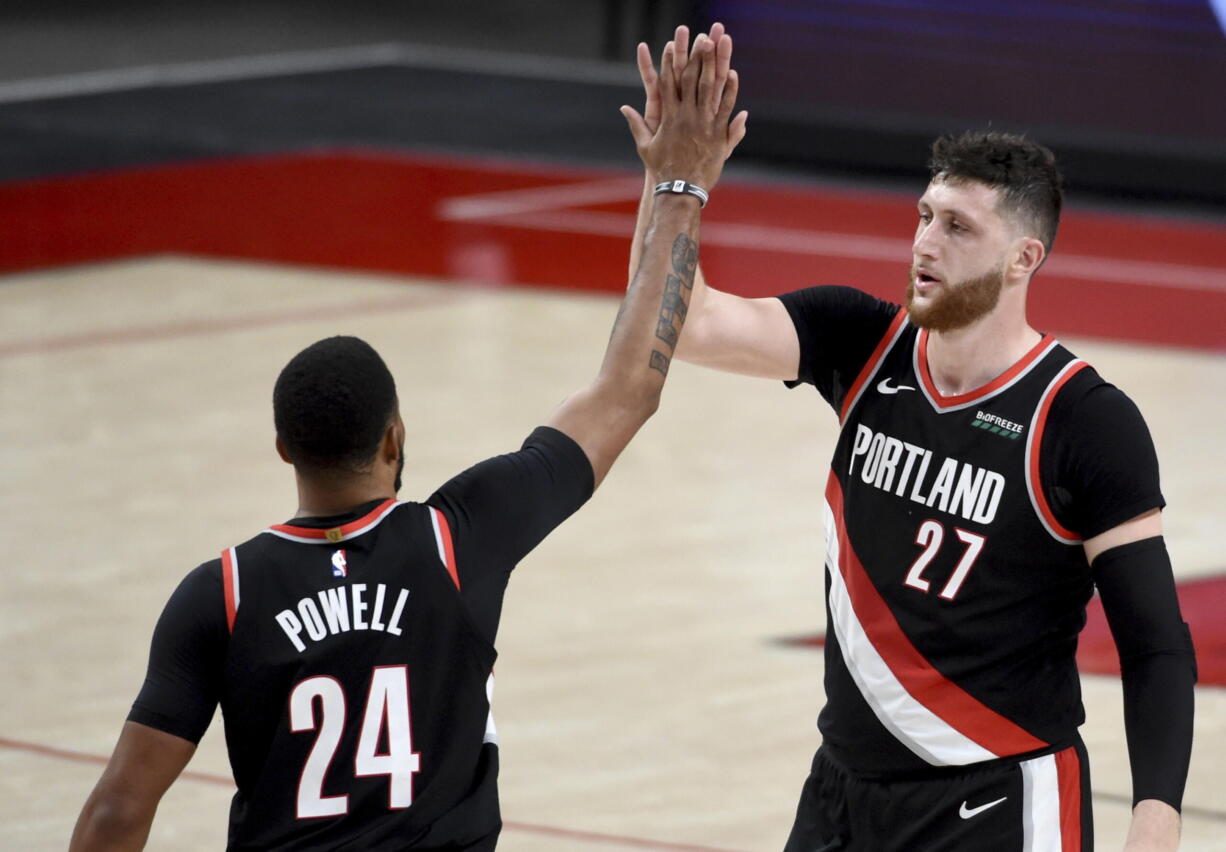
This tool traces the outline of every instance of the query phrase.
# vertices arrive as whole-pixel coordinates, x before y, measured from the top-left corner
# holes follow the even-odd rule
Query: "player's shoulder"
[[[168,607],[181,614],[188,611],[210,611],[223,597],[223,560],[220,556],[201,563],[183,575],[171,596]]]
[[[1145,421],[1139,407],[1128,394],[1100,374],[1094,366],[1073,356],[1066,367],[1073,372],[1058,389],[1052,401],[1050,419],[1062,432],[1084,434],[1089,438],[1107,431],[1130,431],[1134,428],[1145,429]]]
[[[1053,409],[1078,412],[1117,411],[1124,409],[1136,410],[1136,406],[1128,394],[1104,377],[1094,365],[1078,357],[1062,345],[1068,362],[1065,368],[1072,372],[1067,381],[1062,383],[1053,401]]]
[[[781,294],[777,297],[792,314],[801,311],[814,311],[852,315],[884,316],[892,319],[901,309],[900,305],[877,297],[861,289],[842,285],[815,285]]]
[[[204,583],[219,578],[223,563],[223,554],[219,552],[216,557],[203,561],[184,575],[183,582]]]

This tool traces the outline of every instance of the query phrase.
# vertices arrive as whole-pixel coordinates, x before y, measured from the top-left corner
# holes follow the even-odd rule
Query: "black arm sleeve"
[[[800,358],[797,381],[785,383],[791,388],[802,382],[814,385],[836,411],[840,410],[845,395],[900,309],[898,305],[883,301],[856,289],[836,286],[818,286],[779,295],[796,328],[800,349]]]
[[[1125,726],[1133,784],[1133,805],[1144,799],[1158,799],[1180,810],[1189,765],[1193,732],[1195,657],[1189,631],[1181,616],[1170,562],[1162,536],[1110,548],[1096,558],[1092,566],[1104,610],[1119,653],[1123,683]]]
[[[1061,392],[1052,405],[1040,455],[1041,477],[1056,519],[1087,540],[1152,509],[1166,506],[1159,485],[1159,466],[1151,435],[1137,406],[1125,394],[1087,369],[1076,375]]]
[[[544,537],[585,503],[594,491],[594,473],[587,456],[572,438],[550,427],[539,427],[526,439],[520,451],[488,459],[454,477],[434,493],[426,502],[445,513],[452,529],[461,594],[478,627],[492,642],[495,637],[508,576],[518,562],[529,553]]]
[[[154,630],[146,678],[127,719],[149,726],[192,742],[199,742],[211,721],[219,698],[221,674],[229,643],[219,559],[198,567],[184,578],[168,601]]]

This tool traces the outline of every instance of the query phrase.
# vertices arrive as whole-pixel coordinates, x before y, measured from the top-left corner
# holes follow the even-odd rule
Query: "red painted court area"
[[[532,285],[614,292],[625,289],[628,246],[642,179],[633,173],[523,166],[517,163],[354,152],[337,152],[210,161],[0,185],[0,273],[168,252],[411,274],[494,285]],[[1066,211],[1055,253],[1037,278],[1031,296],[1033,324],[1049,332],[1226,351],[1226,226],[1075,211]],[[849,284],[895,300],[903,287],[915,217],[914,198],[896,194],[723,182],[702,222],[703,266],[716,286],[747,295],[768,295],[818,283]],[[1181,584],[1180,597],[1198,649],[1201,683],[1226,686],[1226,576]],[[1092,601],[1078,662],[1090,673],[1118,673],[1115,650],[1099,604]]]
[[[1180,605],[1185,621],[1189,624],[1197,654],[1198,682],[1202,685],[1226,686],[1226,626],[1221,615],[1226,612],[1226,575],[1202,579],[1182,582],[1178,586]],[[1080,637],[1078,652],[1078,664],[1083,672],[1098,674],[1119,674],[1118,656],[1106,622],[1100,600],[1096,596],[1087,609],[1087,624]]]
[[[525,284],[617,292],[625,287],[627,246],[641,183],[635,174],[377,153],[345,152],[220,160],[0,185],[0,272],[168,252],[253,259],[474,280],[497,285]],[[1226,350],[1226,226],[1075,211],[1066,212],[1055,253],[1034,283],[1032,322],[1048,332]],[[745,184],[728,180],[718,186],[703,225],[703,265],[715,286],[748,295],[766,295],[818,283],[846,283],[895,300],[903,287],[915,214],[913,197],[895,194]]]

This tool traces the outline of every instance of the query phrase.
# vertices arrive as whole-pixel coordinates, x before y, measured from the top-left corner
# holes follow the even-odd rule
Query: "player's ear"
[[[398,411],[389,423],[381,442],[380,451],[383,458],[388,461],[395,461],[399,459],[401,454],[405,437],[405,427]]]
[[[1046,251],[1042,242],[1035,238],[1024,238],[1016,244],[1007,272],[1018,278],[1028,277],[1034,274],[1042,263],[1046,255]]]
[[[284,462],[292,465],[293,462],[283,442],[278,435],[275,440],[275,446],[278,454]]]

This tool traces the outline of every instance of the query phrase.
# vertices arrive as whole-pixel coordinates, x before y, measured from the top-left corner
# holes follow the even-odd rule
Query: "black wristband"
[[[701,207],[705,207],[709,199],[709,194],[705,189],[684,180],[661,181],[654,187],[653,196],[667,193],[686,194],[692,195],[698,199]]]

